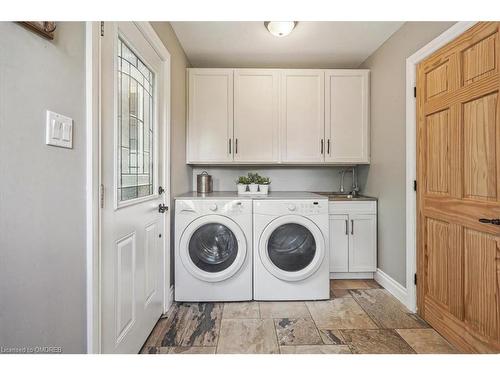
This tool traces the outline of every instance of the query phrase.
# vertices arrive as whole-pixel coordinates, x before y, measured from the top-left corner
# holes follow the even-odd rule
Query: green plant
[[[248,174],[248,178],[250,182],[248,183],[253,184],[258,184],[260,177],[258,173],[253,173],[249,172]]]
[[[259,184],[264,185],[270,185],[271,181],[269,177],[260,177],[259,182]]]
[[[244,184],[246,185],[251,183],[249,178],[245,176],[240,176],[237,181],[237,184]]]

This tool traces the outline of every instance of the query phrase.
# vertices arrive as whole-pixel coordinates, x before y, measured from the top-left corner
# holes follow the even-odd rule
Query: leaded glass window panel
[[[119,160],[118,165],[119,170],[118,177],[118,201],[123,202],[129,200],[148,196],[153,194],[154,118],[153,106],[154,102],[153,92],[154,84],[154,74],[128,46],[123,40],[119,39],[118,54],[118,141],[119,149],[118,156]]]

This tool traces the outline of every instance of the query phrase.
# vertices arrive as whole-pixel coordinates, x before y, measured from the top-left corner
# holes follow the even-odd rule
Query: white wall
[[[378,197],[378,267],[402,285],[406,286],[405,199],[405,77],[406,58],[422,47],[454,24],[454,22],[407,22],[395,33],[359,67],[371,69],[371,166],[367,172],[366,193]]]
[[[58,22],[55,41],[48,41],[14,23],[0,21],[0,246],[0,348],[48,346],[60,347],[64,353],[80,353],[85,351],[85,260],[85,178],[84,23]],[[45,112],[48,108],[74,119],[73,149],[58,148],[45,145]]]
[[[213,177],[214,191],[236,191],[236,179],[240,176],[245,176],[249,172],[257,172],[261,175],[270,177],[272,182],[271,185],[271,190],[278,191],[305,191],[318,192],[339,191],[340,177],[339,170],[347,167],[315,166],[276,166],[256,167],[234,166],[212,167],[198,166],[193,169],[193,183],[192,190],[196,192],[196,175],[206,170]],[[359,167],[360,172],[358,178],[358,183],[362,189],[365,184],[367,166]],[[347,192],[352,185],[352,178],[351,174],[346,174],[344,185]]]

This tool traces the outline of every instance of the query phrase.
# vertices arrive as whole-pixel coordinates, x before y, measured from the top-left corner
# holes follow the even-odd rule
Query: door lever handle
[[[162,203],[163,204],[159,204],[158,208],[158,212],[161,213],[166,213],[164,212],[168,211],[168,206],[166,206],[166,205]]]
[[[479,222],[484,223],[496,225],[500,225],[500,218],[490,219],[485,218],[481,218],[480,217]]]

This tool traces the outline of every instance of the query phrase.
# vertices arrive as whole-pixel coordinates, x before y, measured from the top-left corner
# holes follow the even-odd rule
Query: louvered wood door
[[[418,313],[443,335],[465,352],[500,352],[500,225],[479,222],[479,219],[500,219],[500,121],[499,72],[500,54],[499,23],[487,22],[478,24],[419,64],[417,84],[417,169],[419,185],[417,202],[418,206]]]

